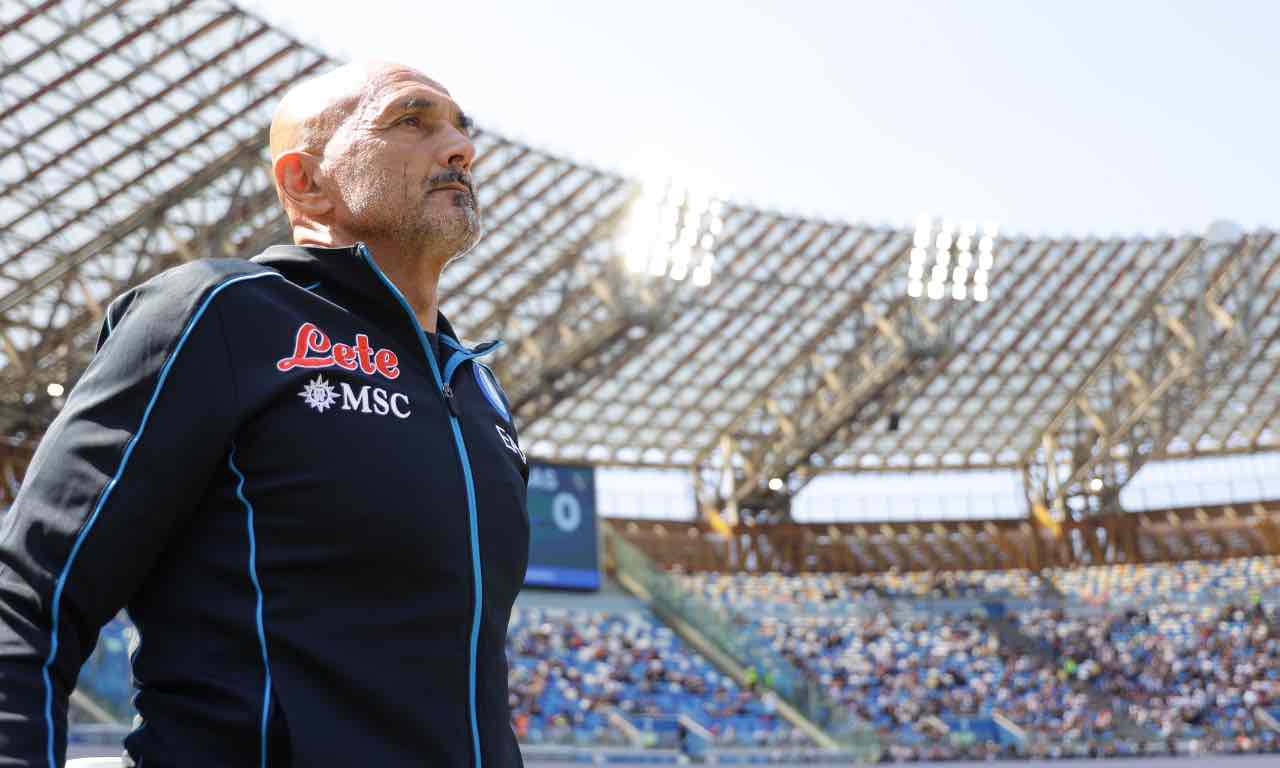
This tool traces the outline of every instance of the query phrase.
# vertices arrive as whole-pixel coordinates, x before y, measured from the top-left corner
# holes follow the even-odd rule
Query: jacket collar
[[[356,294],[359,298],[399,317],[403,314],[395,299],[374,272],[362,259],[357,245],[329,247],[287,245],[273,245],[251,260],[256,263],[277,270],[288,280],[302,287],[311,288],[316,283]],[[443,313],[437,312],[437,334],[454,342],[449,345],[462,351],[475,352],[484,349],[487,343],[470,350],[461,344],[455,331]]]

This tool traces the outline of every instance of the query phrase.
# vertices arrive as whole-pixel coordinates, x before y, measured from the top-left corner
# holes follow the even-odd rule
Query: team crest
[[[511,422],[511,416],[505,404],[506,399],[493,373],[484,365],[477,362],[471,366],[480,389],[491,405],[505,421]]]

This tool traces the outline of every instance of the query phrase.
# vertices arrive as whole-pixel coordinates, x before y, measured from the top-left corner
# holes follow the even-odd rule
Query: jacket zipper
[[[475,768],[482,768],[476,708],[477,646],[483,602],[482,575],[479,547],[475,483],[459,420],[459,411],[451,385],[442,379],[438,361],[415,314],[402,293],[387,277],[373,260],[366,245],[359,242],[356,247],[362,259],[392,294],[408,316],[430,368],[435,382],[449,410],[449,418],[457,453],[462,467],[467,498],[473,579],[473,619],[469,642],[469,675],[468,706]]]

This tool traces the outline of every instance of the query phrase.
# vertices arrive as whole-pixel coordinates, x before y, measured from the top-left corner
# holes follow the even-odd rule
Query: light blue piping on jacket
[[[235,447],[233,443],[228,459],[228,466],[237,478],[236,495],[246,509],[246,523],[249,546],[249,554],[248,567],[250,579],[256,595],[255,622],[265,673],[263,700],[260,722],[260,768],[267,768],[268,724],[272,683],[263,619],[263,593],[257,573],[256,562],[256,542],[254,509],[244,494],[245,477],[234,463]]]
[[[485,356],[502,346],[502,341],[496,341],[484,346],[480,346],[470,350],[462,348],[455,352],[447,359],[442,376],[444,382],[451,382],[453,374],[459,365],[466,361]],[[446,344],[453,347],[452,340],[447,336],[440,333],[440,338],[447,340]]]
[[[53,689],[50,671],[56,658],[58,647],[58,630],[61,598],[68,576],[81,547],[94,526],[105,504],[124,473],[135,446],[143,433],[173,364],[193,329],[218,293],[227,287],[238,282],[265,277],[284,278],[281,274],[272,271],[231,278],[215,286],[209,293],[188,322],[172,351],[161,368],[155,388],[145,408],[138,427],[126,445],[116,472],[104,488],[92,512],[74,542],[66,562],[55,583],[51,605],[51,642],[49,654],[41,670],[46,694],[45,717],[47,728],[47,755],[49,768],[58,768],[54,755],[55,732],[53,718]]]
[[[482,768],[482,763],[476,709],[477,650],[483,601],[482,572],[478,539],[478,529],[475,486],[468,455],[458,419],[449,411],[449,418],[463,470],[467,499],[474,589],[473,602],[474,607],[469,649],[469,677],[468,704],[475,768]],[[373,260],[366,246],[362,242],[357,246],[361,257],[384,285],[391,292],[410,319],[439,390],[443,398],[444,384],[435,355],[415,314],[400,290],[390,281]]]

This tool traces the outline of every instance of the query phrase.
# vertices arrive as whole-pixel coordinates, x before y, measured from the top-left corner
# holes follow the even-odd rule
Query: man
[[[126,605],[142,639],[133,663],[140,723],[125,741],[126,762],[147,768],[220,766],[445,766],[495,768],[522,764],[509,720],[504,642],[510,611],[527,566],[526,468],[508,403],[481,358],[496,345],[465,346],[437,310],[438,277],[447,263],[476,243],[480,224],[470,169],[475,154],[467,119],[442,86],[406,66],[350,65],[294,88],[280,104],[270,131],[275,183],[297,245],[273,247],[250,261],[212,259],[175,268],[123,295],[108,308],[96,355],[39,448],[16,500],[0,526],[0,766],[59,766],[65,753],[67,699],[100,626]]]

